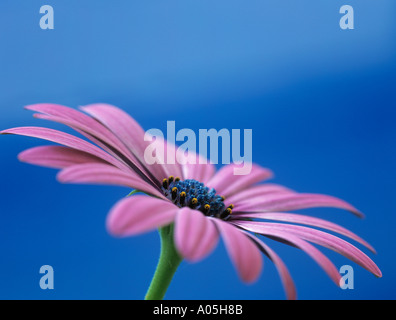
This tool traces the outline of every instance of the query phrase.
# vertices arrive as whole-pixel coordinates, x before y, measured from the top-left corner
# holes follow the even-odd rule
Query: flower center
[[[177,177],[169,176],[171,177],[163,179],[162,186],[162,190],[165,196],[180,208],[188,206],[189,207],[201,211],[204,215],[219,218],[225,220],[227,220],[231,214],[234,207],[231,203],[227,208],[224,203],[224,197],[216,194],[216,190],[212,188],[210,189],[200,182],[192,179],[181,180]]]

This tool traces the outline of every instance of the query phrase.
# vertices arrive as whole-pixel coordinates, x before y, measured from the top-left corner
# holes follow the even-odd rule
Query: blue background
[[[137,119],[145,129],[156,128],[165,129],[167,120],[176,120],[176,128],[253,129],[253,161],[274,170],[276,176],[273,181],[301,191],[331,194],[347,200],[365,213],[367,218],[360,220],[345,211],[332,209],[310,209],[303,212],[342,224],[370,242],[378,251],[377,255],[369,254],[383,271],[383,278],[378,279],[362,268],[336,253],[323,249],[338,267],[350,263],[355,269],[355,290],[343,290],[336,287],[326,275],[309,257],[299,250],[268,240],[288,266],[301,299],[395,299],[395,256],[396,116],[396,2],[391,0],[329,1],[260,0],[138,1],[41,1],[1,0],[0,8],[0,129],[28,125],[43,125],[59,129],[63,127],[32,118],[30,112],[22,109],[27,104],[49,102],[75,107],[96,102],[107,102],[121,107]],[[107,234],[104,225],[107,212],[114,203],[130,191],[124,188],[104,186],[62,185],[55,181],[56,171],[20,163],[15,156],[24,149],[47,143],[25,137],[1,136],[0,141],[1,150],[0,185],[0,299],[139,299],[143,297],[155,267],[159,251],[159,238],[156,232],[125,239],[116,239]],[[266,258],[263,274],[254,285],[245,285],[239,280],[221,242],[212,255],[197,264],[182,263],[167,293],[167,299],[284,299],[284,293],[275,266]],[[341,30],[339,8],[345,4],[353,5],[355,12],[355,30]],[[46,4],[52,5],[55,12],[55,30],[41,30],[39,8]],[[39,268],[46,264],[53,266],[55,273],[55,290],[41,290]]]

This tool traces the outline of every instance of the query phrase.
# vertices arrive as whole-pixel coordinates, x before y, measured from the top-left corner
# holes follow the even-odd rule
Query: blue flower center
[[[201,211],[204,215],[219,218],[224,220],[228,219],[234,206],[232,205],[227,207],[224,203],[224,197],[216,194],[216,190],[212,188],[211,189],[207,187],[202,183],[193,179],[180,180],[180,178],[171,176],[169,178],[163,179],[162,186],[162,190],[165,196],[180,208],[187,207]]]

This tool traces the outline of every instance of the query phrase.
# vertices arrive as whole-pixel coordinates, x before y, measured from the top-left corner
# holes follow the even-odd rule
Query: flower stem
[[[161,252],[158,264],[149,288],[145,297],[145,300],[162,300],[164,297],[168,287],[182,259],[176,250],[173,239],[173,229],[174,225],[172,224],[167,226],[166,226],[159,229],[161,240]]]

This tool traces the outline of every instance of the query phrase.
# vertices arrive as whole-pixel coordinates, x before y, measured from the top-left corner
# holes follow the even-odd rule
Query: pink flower
[[[355,241],[375,252],[369,244],[349,230],[328,221],[299,214],[284,212],[313,207],[333,207],[348,210],[358,216],[363,216],[357,209],[344,201],[328,195],[299,193],[276,184],[257,184],[273,176],[270,170],[254,165],[250,174],[239,176],[233,174],[234,165],[226,165],[217,172],[212,164],[159,164],[147,165],[144,159],[144,151],[150,142],[144,141],[144,131],[135,120],[118,108],[104,104],[94,104],[82,108],[85,113],[63,106],[51,104],[28,105],[27,109],[38,112],[35,117],[65,124],[95,143],[91,143],[66,133],[42,127],[22,127],[5,130],[1,134],[14,134],[39,138],[57,143],[63,146],[42,146],[29,149],[19,155],[20,160],[28,163],[61,169],[57,177],[59,181],[67,183],[91,183],[120,185],[135,189],[148,194],[129,196],[119,201],[112,209],[107,220],[107,227],[110,233],[116,236],[131,236],[166,226],[174,223],[174,242],[177,250],[182,257],[193,262],[204,258],[214,249],[221,236],[236,270],[243,281],[252,282],[258,278],[262,268],[262,252],[271,259],[277,268],[289,299],[296,298],[295,286],[287,268],[277,254],[253,233],[283,242],[301,249],[320,265],[334,282],[339,286],[341,276],[331,261],[310,243],[326,247],[339,253],[381,278],[381,271],[369,257],[350,243],[332,234],[312,228],[316,227],[337,233]],[[199,155],[189,156],[198,159]]]

